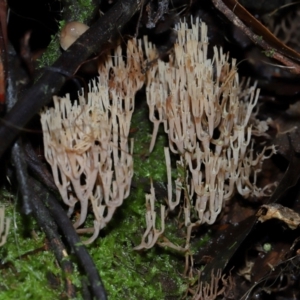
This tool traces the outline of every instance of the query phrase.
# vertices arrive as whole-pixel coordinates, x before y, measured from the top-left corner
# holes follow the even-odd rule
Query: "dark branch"
[[[75,287],[71,282],[68,275],[73,273],[72,261],[68,260],[65,254],[67,253],[66,249],[58,233],[58,229],[45,205],[37,198],[30,186],[29,177],[27,170],[27,165],[22,141],[20,137],[14,144],[12,150],[12,158],[18,183],[22,198],[23,210],[26,214],[32,213],[33,217],[36,219],[39,226],[45,233],[51,248],[55,256],[66,276],[66,290],[68,297],[75,297],[76,292]],[[19,72],[19,63],[16,57],[16,53],[10,44],[9,47],[9,54],[8,59],[9,69],[7,77],[7,104],[8,108],[12,107],[17,100],[17,82],[18,82],[16,73]]]
[[[14,163],[20,190],[23,198],[25,194],[28,197],[26,201],[27,209],[30,208],[30,211],[35,219],[36,219],[39,226],[45,233],[50,245],[50,247],[65,274],[67,275],[65,283],[66,287],[66,292],[69,297],[74,297],[76,292],[75,293],[75,288],[70,279],[68,275],[72,274],[73,272],[72,262],[68,258],[66,255],[67,251],[58,233],[57,227],[53,220],[53,219],[48,210],[45,206],[36,195],[33,191],[32,187],[29,181],[29,177],[27,172],[25,158],[24,160],[24,155],[20,139],[17,140],[13,147],[12,156]]]
[[[53,195],[46,190],[40,183],[35,180],[31,178],[30,180],[30,184],[33,188],[39,199],[42,199],[48,207],[49,211],[51,212],[52,216],[55,216],[55,221],[58,226],[61,230],[69,245],[76,256],[82,269],[83,269],[89,281],[93,295],[95,299],[103,300],[107,299],[105,290],[97,269],[85,246],[82,243],[66,213]]]
[[[263,48],[263,49],[272,53],[271,57],[279,61],[290,68],[291,72],[296,74],[300,74],[300,65],[296,62],[289,58],[291,57],[295,60],[299,61],[300,57],[299,53],[291,49],[282,43],[268,30],[249,13],[237,2],[233,0],[225,0],[224,2],[221,0],[212,0],[214,6],[228,18],[233,24],[239,28],[256,44]],[[249,23],[256,26],[257,33],[260,29],[262,35],[259,35],[253,32],[254,31],[244,24],[239,17],[243,17],[242,16],[241,10],[244,14],[246,11],[250,19]],[[231,5],[232,10],[223,3],[225,2]]]

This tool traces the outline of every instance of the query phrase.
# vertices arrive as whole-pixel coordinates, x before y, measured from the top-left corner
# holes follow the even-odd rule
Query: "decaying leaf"
[[[264,222],[271,219],[278,219],[286,223],[290,229],[294,230],[295,229],[299,226],[300,222],[300,215],[293,210],[289,208],[283,206],[279,204],[271,204],[267,205],[262,205],[258,212],[257,211],[258,221],[263,222]]]

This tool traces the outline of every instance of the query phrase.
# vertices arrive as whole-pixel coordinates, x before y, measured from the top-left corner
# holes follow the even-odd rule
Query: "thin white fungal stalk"
[[[6,243],[9,232],[11,219],[5,217],[5,207],[0,207],[0,247],[4,245]]]
[[[155,194],[155,190],[153,186],[153,182],[151,180],[151,185],[150,192],[151,193],[146,195],[146,225],[147,227],[145,232],[142,238],[142,243],[134,248],[135,250],[148,249],[152,248],[157,242],[159,238],[163,235],[165,228],[165,206],[161,205],[160,210],[161,225],[161,229],[160,230],[156,228],[156,222],[155,201],[156,201]]]

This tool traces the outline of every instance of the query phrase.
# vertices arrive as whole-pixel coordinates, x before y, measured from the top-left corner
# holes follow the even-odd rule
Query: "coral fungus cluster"
[[[122,57],[121,48],[117,49],[114,55],[114,62],[110,57],[99,69],[99,79],[91,84],[87,99],[80,95],[79,100],[72,104],[69,98],[54,98],[54,108],[46,109],[41,115],[44,133],[45,155],[52,168],[54,178],[64,201],[70,208],[69,212],[71,216],[75,205],[79,200],[81,208],[80,216],[74,225],[76,229],[83,224],[86,219],[88,204],[92,204],[95,220],[91,242],[111,218],[115,210],[129,194],[133,169],[132,152],[128,144],[130,122],[134,107],[134,95],[144,84],[143,66],[148,62],[152,62],[146,73],[146,95],[149,108],[150,119],[154,124],[153,137],[149,150],[153,149],[159,126],[162,122],[169,139],[169,147],[165,149],[168,178],[168,205],[171,210],[180,205],[184,208],[184,225],[188,227],[189,237],[192,228],[203,223],[213,224],[227,201],[237,192],[244,197],[265,195],[265,189],[261,189],[256,186],[257,173],[261,170],[262,161],[276,151],[274,147],[264,147],[260,153],[254,153],[254,141],[252,136],[265,134],[267,123],[256,119],[253,110],[258,100],[259,90],[243,80],[240,84],[235,60],[229,61],[228,55],[224,54],[221,48],[213,47],[213,57],[208,59],[208,49],[207,26],[197,18],[190,29],[186,22],[180,22],[175,28],[178,34],[177,40],[167,62],[160,60],[154,47],[144,38],[145,62],[140,41],[138,47],[135,40],[128,41],[126,62]],[[163,232],[155,229],[154,188],[148,197],[147,229],[142,242],[138,249],[152,247]],[[178,168],[184,169],[183,176],[179,174],[175,184],[175,197],[174,201],[171,174],[171,160],[169,148],[174,155]],[[164,219],[165,211],[162,207],[162,223]]]

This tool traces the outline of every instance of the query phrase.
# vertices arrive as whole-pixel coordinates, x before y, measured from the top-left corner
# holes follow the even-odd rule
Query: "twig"
[[[58,195],[59,195],[59,193],[54,181],[53,176],[49,171],[46,165],[42,163],[32,147],[31,144],[27,143],[24,145],[24,149],[26,156],[26,160],[28,167],[33,173],[35,177],[36,178],[50,190]]]
[[[90,284],[93,295],[96,299],[103,300],[107,299],[105,290],[97,269],[85,246],[82,243],[66,213],[53,195],[46,190],[40,183],[35,180],[31,178],[30,183],[38,197],[44,201],[53,216],[55,216],[55,221],[58,226],[61,230],[69,245],[77,257],[78,260],[81,267],[85,272]]]
[[[12,150],[12,157],[19,186],[23,200],[23,211],[27,214],[32,213],[34,217],[37,221],[40,228],[44,231],[56,258],[66,275],[73,273],[72,263],[67,259],[67,251],[59,236],[57,228],[48,210],[36,196],[30,186],[29,179],[28,181],[27,165],[24,154],[21,138],[19,138],[14,144]],[[17,101],[17,82],[15,73],[19,70],[16,66],[16,54],[13,48],[10,45],[9,50],[9,69],[7,79],[7,103],[9,109]],[[65,280],[67,295],[70,297],[74,297],[76,293],[75,288],[70,279],[66,276],[66,282]]]
[[[18,139],[15,143],[12,150],[12,158],[14,163],[20,190],[24,200],[26,196],[26,209],[26,214],[30,211],[36,220],[40,228],[45,232],[46,236],[49,241],[51,249],[54,253],[55,257],[61,266],[65,274],[69,275],[73,273],[73,269],[72,264],[68,257],[66,249],[59,236],[57,227],[54,222],[52,217],[47,209],[33,191],[32,187],[28,179],[27,166],[24,157],[24,155],[20,139]],[[71,282],[69,276],[66,276],[66,282],[65,280],[67,295],[70,297],[74,297],[76,293],[75,287]]]
[[[20,139],[18,139],[13,146],[12,151],[12,160],[14,164],[16,172],[17,179],[21,190],[23,210],[24,213],[27,214],[31,213],[32,209],[30,204],[30,200],[31,196],[29,192],[29,188],[27,180],[27,165],[24,159],[22,151],[22,143]],[[18,67],[16,65],[16,53],[11,45],[9,45],[9,50],[8,63],[9,69],[7,73],[7,108],[10,109],[17,101],[17,92],[18,94],[16,72],[18,71]]]
[[[212,0],[214,6],[228,18],[232,23],[243,31],[253,42],[261,47],[270,53],[271,53],[271,57],[279,61],[285,65],[290,67],[292,73],[300,74],[300,65],[292,60],[286,57],[284,54],[280,53],[276,47],[270,45],[265,39],[260,36],[256,34],[241,21],[234,12],[237,7],[241,9],[241,5],[235,1],[235,5],[232,11],[224,4],[222,0]],[[298,58],[296,57],[300,55],[296,52],[293,57]],[[292,49],[286,49],[291,50]],[[233,1],[228,1],[231,2]]]
[[[66,213],[53,195],[48,193],[48,191],[39,183],[35,179],[30,179],[30,183],[31,189],[35,191],[35,193],[39,194],[39,199],[42,199],[47,205],[56,223],[66,238],[69,245],[75,253],[80,265],[85,272],[92,287],[93,294],[96,299],[105,300],[106,296],[102,281],[89,253],[83,245]],[[49,182],[50,184],[50,188],[56,191],[57,187],[52,188],[52,182],[47,179],[45,180],[41,173],[44,167],[33,150],[30,145],[26,145],[27,161],[32,169],[48,187]],[[88,289],[85,287],[87,283],[84,281],[82,282],[83,288],[84,299],[88,299]]]

